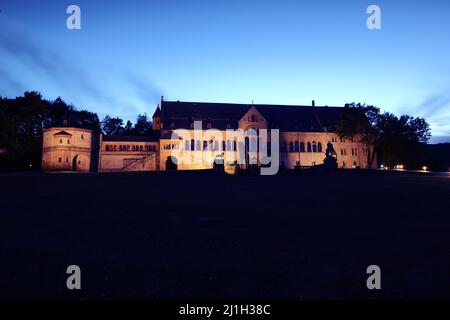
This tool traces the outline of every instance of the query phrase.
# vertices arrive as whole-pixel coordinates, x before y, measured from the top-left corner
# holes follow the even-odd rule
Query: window
[[[222,142],[222,151],[225,151],[226,149],[226,144],[224,139]]]
[[[307,144],[307,152],[311,152],[311,144],[309,141]]]
[[[63,162],[62,161],[62,158],[59,158],[59,163]]]
[[[257,116],[253,115],[251,117],[251,122],[256,122],[256,117]]]
[[[194,151],[195,149],[195,140],[193,139],[191,139],[190,144],[190,150]],[[188,149],[189,151],[189,146]]]
[[[299,142],[297,141],[295,141],[294,146],[294,150],[295,152],[299,152]]]
[[[300,152],[305,152],[305,146],[304,142],[300,142]]]
[[[105,150],[108,151],[109,151],[109,145],[106,145],[106,146]]]
[[[197,151],[201,151],[201,142],[202,141],[198,140],[196,142],[196,149]]]
[[[281,144],[281,152],[287,152],[287,144],[284,140]]]
[[[139,146],[139,150],[142,151],[143,151],[143,146],[141,146],[143,145]]]
[[[319,142],[317,146],[317,151],[320,153],[322,153],[322,144]]]
[[[82,141],[84,139],[84,135],[82,133],[81,137]]]
[[[190,141],[189,140],[185,140],[185,147],[184,147],[187,152],[190,148]]]
[[[214,145],[214,149],[215,151],[219,150],[219,142],[217,141],[215,141]]]
[[[237,151],[237,142],[235,141],[233,141],[233,151]]]
[[[313,141],[312,144],[312,150],[313,152],[317,152],[317,146],[315,141]]]
[[[290,142],[289,143],[289,152],[294,152],[294,146],[292,141]]]
[[[207,148],[207,141],[203,141],[203,150],[206,150]]]
[[[62,138],[61,140],[60,138],[59,143],[62,144],[63,142]]]
[[[211,139],[209,142],[209,150],[212,151],[213,149],[213,142]]]
[[[136,148],[133,144],[132,149],[133,152],[134,150],[135,152]]]
[[[227,151],[231,151],[231,141],[229,140],[227,140],[226,145],[226,149]]]
[[[68,138],[67,143],[70,144],[70,140]]]

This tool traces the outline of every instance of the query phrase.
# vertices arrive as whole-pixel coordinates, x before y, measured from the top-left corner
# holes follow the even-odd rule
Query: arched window
[[[294,152],[294,145],[292,141],[290,141],[289,144],[289,152]]]
[[[307,144],[307,152],[311,152],[312,151],[311,148],[311,144],[309,141]]]
[[[133,145],[132,147],[132,151],[135,151],[135,146]]]
[[[233,151],[237,151],[237,143],[234,139],[233,144]]]
[[[214,144],[214,149],[215,151],[219,150],[219,141],[215,141]]]
[[[210,140],[209,143],[209,150],[212,151],[213,149],[213,140]]]
[[[196,140],[196,149],[197,151],[201,151],[201,141],[200,140]]]
[[[195,140],[193,139],[191,139],[190,144],[190,149],[188,150],[196,150],[194,149],[195,147]]]
[[[251,117],[251,122],[256,122],[256,117],[257,116],[253,115]]]
[[[295,152],[299,152],[299,142],[297,141],[295,141],[294,146],[294,150]]]
[[[203,141],[203,150],[205,151],[207,148],[207,141]]]
[[[225,151],[226,149],[226,144],[224,139],[222,142],[222,151]]]
[[[139,146],[139,150],[142,151],[143,151],[143,146],[141,146],[143,145]]]
[[[189,140],[185,140],[185,148],[184,146],[185,150],[189,150],[190,148],[189,149],[190,145],[190,141]]]
[[[317,146],[317,149],[319,153],[322,153],[322,145],[320,141]]]
[[[312,144],[312,150],[313,152],[317,152],[317,146],[315,141],[313,141]]]
[[[300,152],[305,152],[305,146],[304,142],[300,142]]]
[[[106,151],[109,151],[109,145],[106,145]]]
[[[226,149],[227,151],[231,151],[231,141],[229,140],[227,140],[226,145]]]

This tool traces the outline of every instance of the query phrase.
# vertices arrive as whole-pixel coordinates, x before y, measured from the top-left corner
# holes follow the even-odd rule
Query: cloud
[[[121,116],[120,111],[126,109],[126,114],[130,114],[130,107],[137,113],[141,112],[145,103],[147,108],[152,107],[153,102],[158,100],[162,91],[151,81],[141,76],[137,73],[126,70],[116,74],[112,70],[112,68],[98,66],[94,70],[86,68],[78,57],[68,56],[68,52],[60,52],[53,48],[45,46],[24,33],[0,23],[0,54],[3,52],[9,60],[16,62],[16,69],[13,65],[1,66],[0,73],[1,78],[0,83],[4,82],[6,87],[15,92],[30,90],[38,90],[46,96],[46,89],[53,87],[63,99],[68,99],[67,95],[77,107],[87,109],[103,114],[109,113]],[[42,87],[36,89],[29,84],[30,78],[35,84],[36,80],[42,81]],[[128,88],[119,92],[117,88]]]

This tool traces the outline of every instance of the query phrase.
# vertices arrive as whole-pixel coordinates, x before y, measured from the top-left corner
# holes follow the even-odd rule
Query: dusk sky
[[[378,106],[384,111],[423,117],[430,123],[433,135],[432,142],[450,142],[450,1],[441,0],[375,1],[230,0],[88,1],[50,1],[0,0],[0,96],[15,97],[28,90],[38,90],[49,100],[58,96],[80,108],[97,112],[101,118],[107,114],[133,120],[140,113],[152,114],[162,95],[169,100],[248,103],[309,104],[315,99],[317,105],[343,105],[348,102],[364,102]],[[371,3],[381,7],[382,30],[369,30],[366,26],[367,8]],[[66,29],[67,8],[71,3],[81,7],[81,30]]]

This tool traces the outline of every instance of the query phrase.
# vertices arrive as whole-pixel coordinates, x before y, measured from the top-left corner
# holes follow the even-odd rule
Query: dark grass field
[[[0,174],[0,298],[91,298],[159,299],[365,299],[450,298],[450,178],[426,175],[373,173],[349,174],[342,173],[331,176],[304,176],[246,177],[216,176],[206,172],[162,172],[156,173],[102,174]],[[82,272],[82,291],[66,290],[66,267],[72,264],[80,265]],[[366,287],[366,267],[373,264],[380,265],[382,290],[370,292]]]

